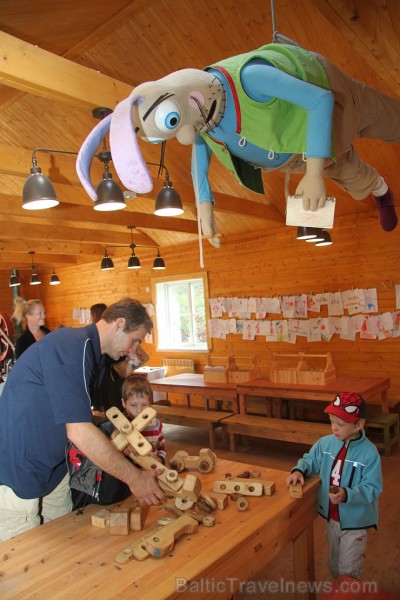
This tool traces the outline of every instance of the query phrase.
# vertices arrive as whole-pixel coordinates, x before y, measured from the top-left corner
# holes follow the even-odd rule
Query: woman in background
[[[90,309],[91,322],[93,323],[97,323],[101,318],[103,313],[106,309],[107,305],[103,303],[96,303],[91,306]]]
[[[44,325],[45,321],[45,309],[41,300],[37,299],[33,299],[26,301],[22,299],[15,305],[15,309],[12,318],[15,322],[21,325],[23,332],[17,339],[15,345],[15,354],[17,360],[28,347],[38,341],[51,331]]]

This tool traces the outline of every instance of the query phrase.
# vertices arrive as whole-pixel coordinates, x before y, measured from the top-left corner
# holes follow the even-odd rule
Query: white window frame
[[[184,353],[196,353],[209,352],[211,348],[211,339],[209,333],[209,324],[208,322],[210,317],[208,283],[207,274],[203,272],[164,277],[159,277],[151,280],[152,294],[155,310],[154,326],[155,346],[157,351],[164,351]],[[198,346],[185,346],[179,347],[160,342],[161,335],[159,333],[160,324],[158,323],[158,319],[166,319],[168,314],[169,307],[161,306],[164,298],[162,289],[156,287],[159,284],[172,284],[180,282],[188,282],[199,279],[202,280],[203,285],[205,316],[205,323],[207,339],[206,346],[202,347]]]

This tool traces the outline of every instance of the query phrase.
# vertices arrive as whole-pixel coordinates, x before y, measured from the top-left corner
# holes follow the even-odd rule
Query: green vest
[[[260,103],[248,97],[241,85],[240,76],[241,70],[247,63],[256,58],[264,59],[278,69],[304,81],[326,89],[330,89],[328,78],[325,71],[315,55],[297,46],[277,44],[270,44],[251,52],[229,58],[209,67],[228,72],[234,85],[231,91],[237,98],[241,113],[237,115],[237,139],[244,137],[250,142],[269,151],[281,153],[303,154],[306,150],[307,112],[298,106],[283,100],[272,98],[268,103]],[[201,133],[202,137],[225,167],[242,183],[254,191],[263,193],[263,188],[260,170],[231,154],[223,143],[212,138],[207,133]]]

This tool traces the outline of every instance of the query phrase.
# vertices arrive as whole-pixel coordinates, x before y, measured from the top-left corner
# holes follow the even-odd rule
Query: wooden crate
[[[256,357],[237,357],[230,355],[226,357],[208,357],[208,364],[204,368],[204,380],[208,383],[231,383],[236,384],[248,381],[261,376],[259,370]]]
[[[308,354],[300,352],[292,354],[274,354],[271,369],[271,381],[275,383],[292,383],[312,385],[324,385],[336,379],[336,372],[330,353],[322,354]]]

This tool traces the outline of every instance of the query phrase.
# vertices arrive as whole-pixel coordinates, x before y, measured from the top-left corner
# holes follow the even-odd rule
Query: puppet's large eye
[[[156,125],[160,131],[170,131],[176,128],[179,124],[181,120],[181,115],[179,107],[171,100],[167,100],[161,103],[157,108],[155,112],[154,119]]]

